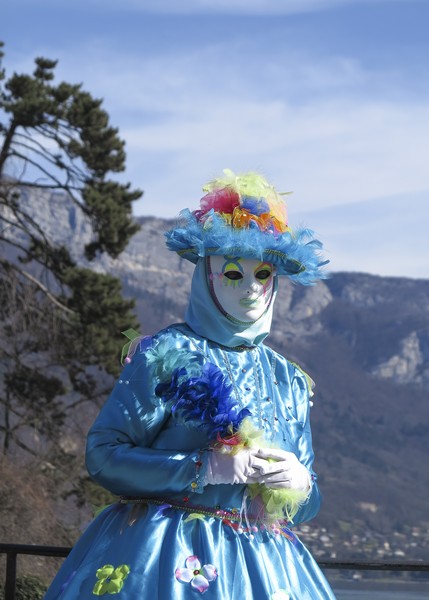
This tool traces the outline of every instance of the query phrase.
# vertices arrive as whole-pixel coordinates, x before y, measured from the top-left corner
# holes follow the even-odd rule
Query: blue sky
[[[146,192],[134,212],[174,218],[182,207],[196,207],[202,184],[228,167],[236,171],[259,170],[282,191],[294,191],[288,200],[291,224],[313,227],[324,242],[333,269],[425,278],[429,277],[429,256],[425,241],[429,219],[429,35],[429,2],[425,0],[259,0],[76,0],[72,2],[53,0],[13,0],[3,7],[0,36],[6,43],[6,72],[31,70],[35,55],[59,59],[58,78],[80,83],[95,96],[104,98],[104,105],[127,144],[128,167],[124,177]]]

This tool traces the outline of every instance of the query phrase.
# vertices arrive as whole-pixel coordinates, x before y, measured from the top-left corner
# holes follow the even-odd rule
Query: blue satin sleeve
[[[291,377],[292,393],[294,401],[296,424],[299,434],[296,438],[295,446],[295,450],[299,460],[309,470],[312,480],[312,488],[309,496],[294,518],[294,524],[301,523],[313,519],[319,511],[321,503],[321,496],[317,481],[317,476],[313,469],[314,455],[310,422],[310,392],[307,380],[303,373],[294,364],[293,367],[293,372]]]
[[[173,447],[157,447],[157,438],[162,437],[161,430],[166,427],[170,418],[170,414],[154,395],[155,383],[152,370],[147,366],[144,352],[134,356],[131,363],[125,367],[110,396],[96,419],[87,436],[86,457],[86,465],[89,473],[95,481],[116,495],[141,496],[150,496],[189,491],[200,492],[191,485],[195,481],[196,469],[196,462],[202,459],[198,449],[177,450]]]

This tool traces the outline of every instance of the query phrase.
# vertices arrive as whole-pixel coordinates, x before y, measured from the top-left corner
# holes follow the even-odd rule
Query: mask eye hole
[[[243,278],[243,277],[242,273],[236,270],[231,270],[224,272],[223,276],[230,280],[235,281],[237,281]]]
[[[266,281],[271,276],[272,272],[271,270],[267,268],[265,268],[258,270],[255,274],[256,279],[257,279],[260,281]]]

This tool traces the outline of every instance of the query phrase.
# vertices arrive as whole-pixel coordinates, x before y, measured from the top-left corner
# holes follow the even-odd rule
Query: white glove
[[[228,452],[213,451],[209,453],[206,473],[204,483],[213,485],[218,484],[247,484],[258,482],[259,473],[261,468],[268,468],[269,464],[266,460],[255,456],[255,451],[245,450],[244,449],[235,454]]]
[[[299,462],[297,457],[294,453],[278,449],[262,448],[255,451],[255,456],[265,460],[266,464],[259,467],[259,475],[257,482],[262,483],[271,488],[277,489],[286,488],[302,491],[307,493],[311,490],[312,482],[310,474],[307,468]],[[271,459],[276,462],[270,462],[266,459]]]

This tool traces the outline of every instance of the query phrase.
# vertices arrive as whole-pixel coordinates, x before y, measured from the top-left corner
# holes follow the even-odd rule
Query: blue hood
[[[193,275],[190,300],[185,316],[185,321],[195,333],[221,345],[232,348],[240,346],[250,347],[259,344],[266,338],[270,331],[272,319],[274,301],[277,293],[278,283],[276,276],[275,279],[271,302],[261,317],[254,322],[242,323],[222,311],[217,306],[213,299],[210,287],[207,262],[208,258],[200,258],[197,263]]]

